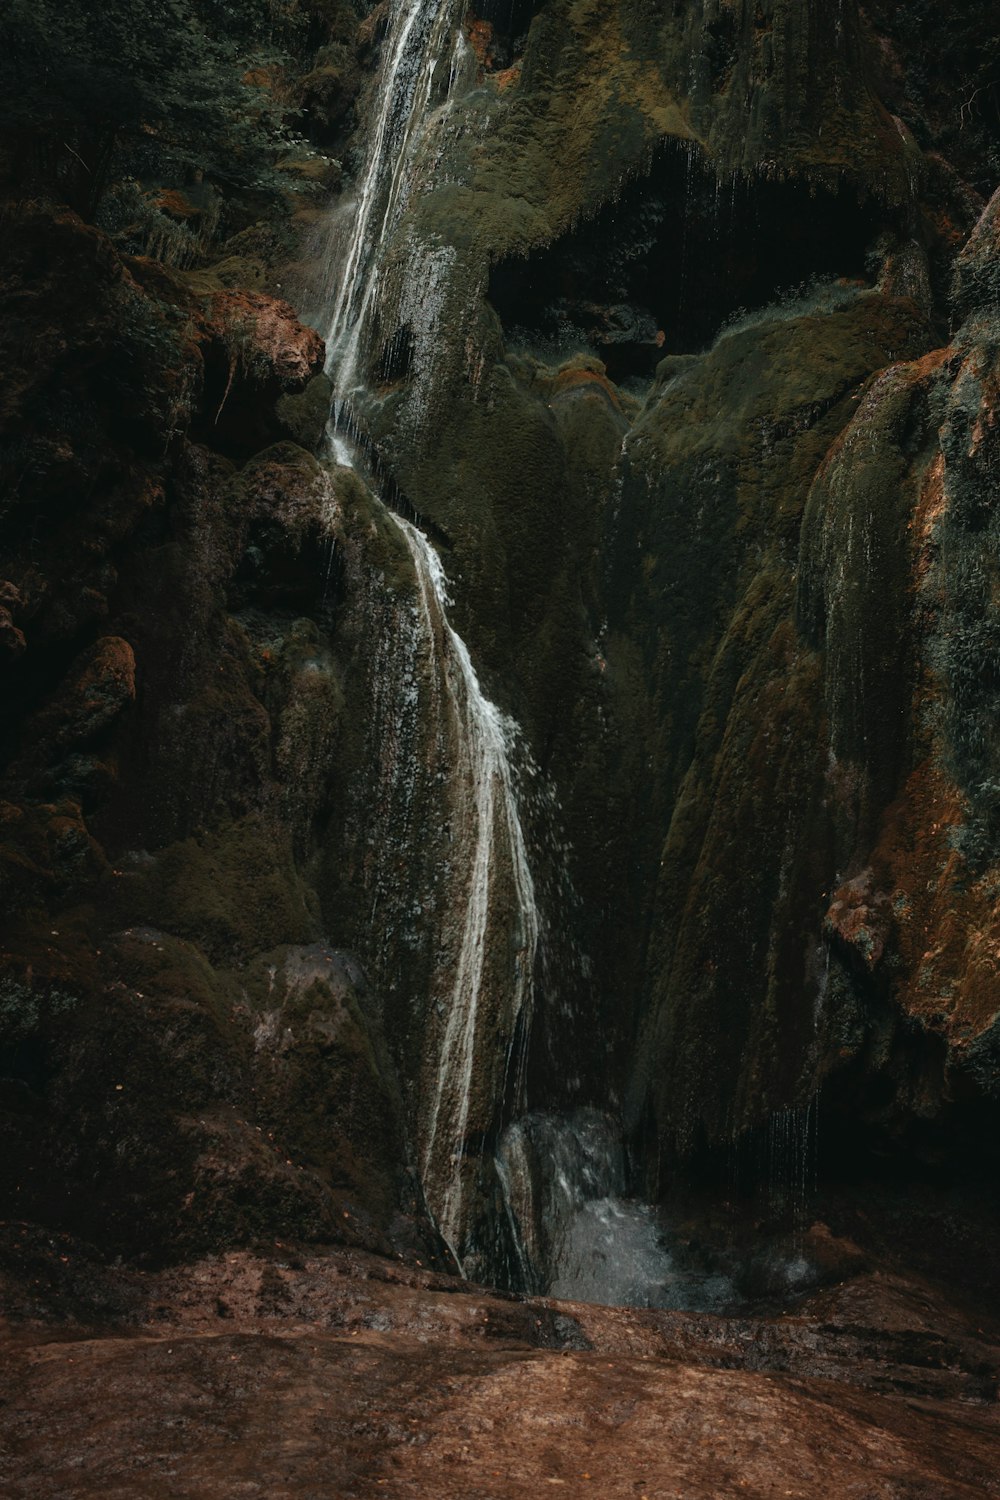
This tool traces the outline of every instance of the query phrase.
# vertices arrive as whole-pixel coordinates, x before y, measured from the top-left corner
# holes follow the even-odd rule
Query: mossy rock
[[[301,108],[306,112],[314,137],[327,138],[342,124],[356,97],[361,84],[361,76],[354,49],[342,43],[334,42],[320,50],[315,59],[315,65],[299,82]]]
[[[955,263],[951,302],[959,317],[986,316],[995,320],[1000,319],[1000,190],[990,201]]]
[[[198,945],[217,962],[250,956],[285,942],[309,942],[318,935],[315,899],[296,869],[288,840],[278,828],[255,815],[166,847],[148,867],[140,867],[128,880],[123,899],[140,920]]]
[[[238,1013],[253,1030],[256,1091],[260,1116],[298,1160],[308,1164],[332,1185],[349,1190],[387,1219],[397,1207],[407,1149],[403,1135],[400,1092],[381,1028],[380,1013],[359,966],[349,955],[321,943],[306,947],[282,948],[261,957],[241,979],[242,1000]]]
[[[329,193],[339,186],[343,173],[341,163],[332,157],[315,151],[304,150],[295,154],[284,157],[276,164],[276,169],[292,178],[303,188],[309,188],[317,192]]]
[[[837,465],[826,456],[857,409],[869,374],[900,352],[922,353],[930,336],[926,324],[910,300],[888,301],[875,292],[843,288],[821,306],[794,300],[742,320],[652,398],[627,443],[620,538],[623,598],[614,600],[613,622],[639,634],[656,714],[649,752],[660,773],[654,805],[666,807],[670,827],[662,847],[648,966],[651,1010],[635,1094],[635,1121],[651,1103],[664,1156],[683,1155],[803,1100],[821,1040],[810,1037],[811,1010],[802,1004],[803,975],[810,972],[809,921],[832,877],[834,836],[823,786],[828,746],[823,661],[814,632],[803,642],[795,625],[795,572],[804,515],[809,538],[828,534],[812,519],[810,488],[827,484]],[[882,462],[866,439],[861,456],[871,460],[881,562],[871,584],[855,565],[852,585],[883,609],[887,591],[894,602],[891,626],[869,624],[854,632],[851,659],[870,663],[874,681],[906,699],[906,677],[896,649],[907,587],[906,505],[890,440]],[[860,690],[869,665],[852,674],[842,655],[830,668],[838,693]],[[864,462],[853,469],[861,490],[842,506],[843,527],[857,526],[866,480]],[[898,718],[889,705],[882,720],[886,753],[898,770]],[[869,746],[866,755],[884,798],[894,773]],[[906,402],[883,415],[894,433],[907,426]],[[801,569],[811,577],[807,542]]]
[[[286,394],[279,398],[276,408],[278,419],[292,440],[301,447],[312,450],[319,448],[329,418],[332,395],[332,385],[328,377],[321,373],[313,378],[299,395]]]

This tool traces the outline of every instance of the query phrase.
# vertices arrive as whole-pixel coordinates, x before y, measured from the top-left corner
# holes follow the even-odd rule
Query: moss
[[[804,521],[799,584],[799,617],[808,636],[825,651],[827,684],[826,709],[831,724],[831,752],[837,761],[856,768],[860,787],[853,809],[855,848],[868,848],[875,834],[876,821],[906,768],[908,744],[901,726],[906,723],[915,670],[911,657],[911,550],[908,536],[913,505],[908,440],[921,426],[920,402],[926,397],[914,368],[901,365],[878,376],[858,402],[856,413],[828,457],[812,487]],[[852,844],[845,828],[845,857]]]
[[[939,441],[944,462],[944,509],[934,533],[938,551],[926,588],[937,604],[929,653],[944,690],[941,712],[946,742],[946,762],[967,803],[967,816],[955,839],[977,873],[1000,855],[1000,739],[996,733],[1000,703],[1000,621],[998,617],[1000,533],[996,524],[994,499],[1000,471],[1000,445],[997,441],[994,414],[999,379],[991,348],[970,350],[950,388]]]
[[[412,590],[414,583],[412,563],[408,549],[390,513],[352,469],[338,469],[332,472],[344,533],[364,551],[366,566],[371,568],[381,579],[384,587],[393,592]]]
[[[342,176],[342,165],[333,158],[311,150],[305,149],[280,159],[276,168],[294,179],[301,189],[307,187],[319,193],[327,193],[338,187]]]
[[[341,42],[334,42],[317,52],[312,69],[300,80],[299,87],[303,107],[307,110],[314,139],[330,139],[353,104],[361,83],[361,78],[354,49]]]
[[[312,379],[301,394],[296,395],[286,394],[279,398],[276,409],[278,418],[292,440],[301,447],[314,450],[319,447],[329,416],[331,402],[332,386],[327,376],[321,373]]]
[[[995,318],[1000,310],[1000,272],[998,268],[997,246],[1000,241],[1000,194],[994,194],[955,263],[951,294],[953,309],[960,318],[990,316]]]
[[[287,837],[259,816],[250,816],[228,826],[168,846],[157,857],[151,869],[128,877],[125,900],[138,919],[197,944],[216,961],[253,955],[282,942],[309,941],[317,935],[317,917],[310,893],[295,867]]]
[[[661,850],[648,966],[651,1008],[634,1099],[651,1098],[661,1139],[682,1155],[705,1137],[718,1141],[780,1106],[801,1103],[823,1043],[802,996],[815,915],[830,875],[831,831],[823,801],[827,746],[822,660],[795,631],[795,569],[809,489],[832,441],[849,418],[869,372],[898,349],[920,350],[928,332],[910,303],[888,304],[868,293],[821,311],[793,302],[735,326],[651,400],[627,443],[615,620],[642,642],[656,725],[649,752],[660,773],[656,802],[668,810],[669,830]],[[908,555],[899,498],[887,483],[887,548],[904,592]],[[885,643],[865,640],[864,651],[877,653]]]
[[[45,1026],[75,1009],[80,1002],[77,996],[53,986],[36,987],[34,984],[8,976],[0,977],[0,1060],[6,1049],[11,1049],[25,1042]],[[8,1054],[6,1061],[9,1067],[12,1060]]]
[[[390,1215],[398,1199],[401,1171],[407,1157],[401,1122],[401,1100],[389,1056],[363,977],[349,956],[320,945],[310,948],[282,948],[264,956],[241,979],[242,1002],[237,1012],[253,1027],[259,1117],[283,1142],[294,1159],[310,1166],[333,1185],[349,1189],[371,1208]]]

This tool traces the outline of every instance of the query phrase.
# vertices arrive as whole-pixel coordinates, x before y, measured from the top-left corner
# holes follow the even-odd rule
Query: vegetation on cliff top
[[[14,0],[0,23],[0,124],[13,134],[24,156],[22,173],[39,184],[60,189],[72,206],[92,212],[113,171],[127,159],[135,171],[203,170],[222,180],[254,185],[264,179],[282,123],[266,91],[244,79],[249,58],[241,57],[238,39],[224,29],[210,31],[191,0],[167,0],[154,7],[137,0],[111,0],[111,4],[85,4],[69,9],[46,0]]]
[[[322,185],[336,165],[312,151],[304,136],[306,96],[300,84],[320,44],[354,32],[358,18],[349,0],[259,0],[239,6],[220,0],[110,0],[65,7],[52,0],[12,0],[0,16],[0,182],[13,196],[63,201],[87,219],[97,220],[126,247],[183,266],[225,234],[245,229],[267,204],[270,216],[282,217],[286,195]],[[222,212],[229,199],[246,199],[249,212]]]

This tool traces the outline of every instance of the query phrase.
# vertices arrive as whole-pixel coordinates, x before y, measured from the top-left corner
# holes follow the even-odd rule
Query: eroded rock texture
[[[936,151],[947,131],[916,82],[915,33],[856,7],[701,5],[648,12],[613,4],[540,8],[520,40],[496,20],[497,56],[477,46],[478,89],[453,101],[433,137],[434,162],[394,233],[386,292],[372,316],[372,380],[360,417],[404,501],[446,538],[460,624],[500,701],[516,713],[559,796],[577,908],[562,908],[592,979],[564,969],[565,1005],[553,1003],[535,1027],[536,1098],[608,1097],[606,1055],[651,1188],[707,1149],[721,1164],[731,1144],[822,1089],[831,1142],[860,1116],[880,1150],[912,1147],[916,1133],[977,1151],[996,1096],[990,1056],[996,989],[989,946],[990,794],[989,544],[977,546],[991,484],[992,218],[970,181]],[[941,16],[942,57],[960,45]]]
[[[275,166],[300,196],[226,195],[206,180],[123,182],[94,225],[60,202],[28,197],[35,156],[1,146],[0,291],[0,675],[0,1287],[5,1307],[0,1487],[15,1496],[447,1495],[968,1496],[996,1493],[995,1180],[1000,1075],[1000,637],[997,500],[1000,483],[1000,40],[992,5],[841,0],[482,0],[479,14],[456,5],[378,250],[341,424],[356,467],[335,464],[324,438],[337,371],[318,333],[344,270],[336,238],[352,221],[395,32],[393,8],[299,5],[298,57],[270,61],[255,79],[306,133]],[[523,1296],[545,1283],[503,1194],[501,1138],[517,1113],[544,1143],[572,1118],[598,1119],[634,1192],[670,1216],[672,1253],[704,1281],[725,1267],[729,1312],[608,1310]],[[532,886],[531,915],[511,854],[477,836],[469,747],[455,694],[475,665],[479,712],[502,731]],[[451,1026],[452,975],[473,951],[482,958],[475,1028]],[[394,511],[434,543],[452,602],[435,601]],[[441,1178],[462,1198],[442,1239]],[[451,1279],[456,1258],[507,1293]],[[488,883],[490,910],[477,930],[466,915]]]
[[[78,1227],[117,1250],[160,1257],[285,1227],[384,1247],[421,1212],[378,1001],[354,959],[331,945],[310,865],[319,858],[320,830],[336,786],[344,692],[330,642],[336,602],[333,484],[309,453],[289,442],[321,371],[323,344],[284,303],[261,293],[194,295],[180,277],[148,261],[121,260],[104,237],[72,216],[28,208],[13,219],[5,269],[12,286],[4,457],[9,657],[3,802],[4,974],[1,986],[5,1211]]]
[[[279,1233],[445,1256],[422,1203],[415,1140],[455,874],[453,828],[441,810],[450,749],[428,715],[440,622],[421,638],[414,562],[371,487],[435,540],[452,586],[454,618],[491,700],[520,724],[523,813],[542,919],[532,1026],[488,1021],[462,1153],[487,1165],[513,1106],[505,1058],[524,1051],[526,1104],[550,1110],[590,1105],[622,1115],[636,1184],[663,1198],[687,1178],[719,1175],[775,1122],[820,1110],[820,1171],[833,1176],[880,1160],[983,1175],[993,1167],[998,1083],[996,482],[998,305],[995,95],[971,52],[954,10],[838,4],[549,0],[465,16],[447,100],[442,68],[404,209],[381,251],[382,293],[368,308],[353,420],[371,483],[317,458],[330,401],[321,339],[295,315],[330,293],[303,233],[350,216],[350,200],[233,234],[222,260],[183,271],[129,252],[62,206],[19,202],[5,210],[0,637],[4,678],[0,1074],[6,1212],[84,1234],[111,1252],[171,1259]],[[318,22],[316,63],[296,86],[312,130],[358,172],[371,128],[389,19],[381,8]],[[477,1210],[487,1239],[502,1216],[485,1166]],[[920,72],[932,46],[955,105]],[[302,159],[333,190],[340,171]],[[481,1266],[509,1272],[509,1244]]]
[[[995,1495],[997,1343],[925,1287],[877,1275],[819,1294],[793,1317],[728,1319],[499,1297],[451,1279],[356,1253],[310,1254],[285,1244],[266,1256],[233,1253],[155,1276],[105,1272],[72,1242],[22,1240],[12,1250],[28,1274],[2,1277],[4,1296],[19,1320],[1,1334],[5,1440],[0,1469],[8,1493],[16,1498],[169,1493],[199,1500],[333,1493],[338,1496],[533,1497],[551,1490],[604,1496],[713,1497],[720,1495],[823,1497],[969,1497]],[[39,1306],[57,1307],[60,1323],[39,1321]]]

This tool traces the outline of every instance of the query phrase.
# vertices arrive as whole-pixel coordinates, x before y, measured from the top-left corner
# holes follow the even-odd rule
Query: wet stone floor
[[[610,1307],[499,1295],[425,1270],[350,1251],[235,1253],[157,1274],[101,1267],[71,1244],[40,1238],[25,1259],[30,1275],[6,1278],[0,1371],[0,1493],[9,1500],[338,1500],[383,1495],[441,1500],[535,1500],[549,1493],[593,1497],[821,1497],[826,1500],[1000,1496],[999,1341],[995,1329],[976,1327],[927,1284],[876,1271],[863,1272],[817,1293],[790,1313],[766,1317]]]

